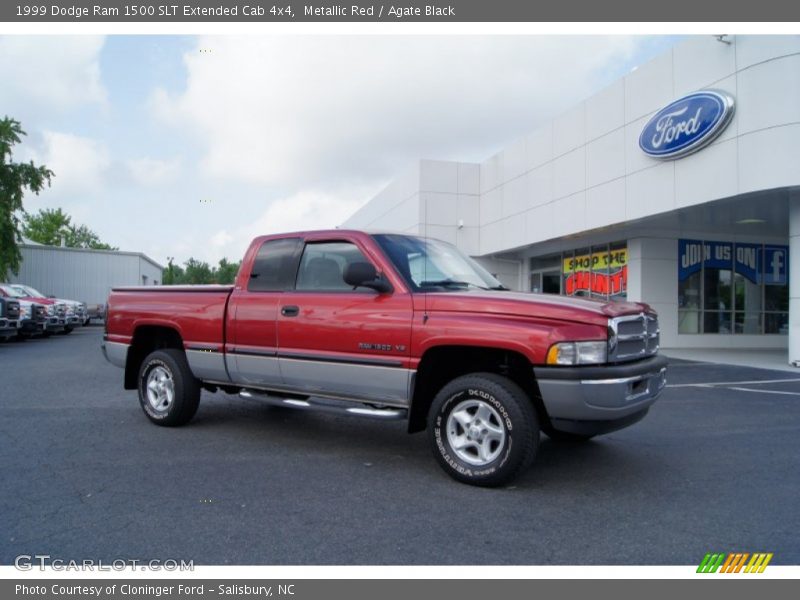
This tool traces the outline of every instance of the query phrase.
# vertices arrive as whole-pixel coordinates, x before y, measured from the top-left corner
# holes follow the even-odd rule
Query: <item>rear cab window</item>
[[[247,290],[256,292],[277,291],[287,291],[293,288],[302,241],[300,238],[280,238],[282,239],[267,240],[261,245],[255,258],[248,283]]]

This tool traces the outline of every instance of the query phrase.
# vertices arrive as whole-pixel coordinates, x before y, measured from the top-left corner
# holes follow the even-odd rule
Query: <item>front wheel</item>
[[[506,377],[490,373],[476,373],[456,378],[441,389],[431,405],[430,438],[435,456],[444,470],[456,480],[478,486],[498,486],[508,483],[527,468],[534,459],[539,444],[539,425],[532,402],[518,385]]]
[[[179,426],[188,423],[196,413],[199,404],[201,389],[199,383],[190,370],[184,352],[176,349],[155,350],[145,358],[139,370],[138,385],[139,401],[147,417],[154,423],[164,426]]]

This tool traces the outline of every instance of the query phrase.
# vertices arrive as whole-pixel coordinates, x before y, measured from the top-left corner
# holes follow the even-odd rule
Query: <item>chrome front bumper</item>
[[[578,422],[596,422],[601,429],[610,430],[619,428],[615,423],[622,427],[641,418],[658,397],[666,385],[666,358],[657,356],[649,359],[616,365],[573,367],[535,367],[534,371],[545,408],[554,426],[559,429],[574,429],[570,427],[558,427],[559,421]]]

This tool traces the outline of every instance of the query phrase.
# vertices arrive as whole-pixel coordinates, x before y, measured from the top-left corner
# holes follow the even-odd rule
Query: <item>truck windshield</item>
[[[414,291],[442,291],[472,289],[495,290],[507,290],[500,282],[475,261],[450,244],[439,240],[421,238],[396,234],[380,234],[372,236],[387,255],[398,271]]]
[[[45,298],[45,296],[38,291],[31,287],[18,285],[12,286],[20,293],[30,297]]]
[[[9,297],[16,298],[22,298],[28,295],[22,293],[14,287],[5,285],[0,285],[0,289],[4,293],[0,295],[5,295]]]

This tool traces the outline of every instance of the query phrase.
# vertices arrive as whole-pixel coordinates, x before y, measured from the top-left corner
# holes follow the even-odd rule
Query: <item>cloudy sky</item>
[[[101,239],[124,250],[142,251],[164,265],[169,255],[182,262],[191,256],[215,262],[223,256],[238,259],[253,236],[264,233],[337,226],[416,158],[479,161],[673,45],[676,38],[616,36],[148,36],[0,36],[0,114],[18,119],[29,134],[14,157],[46,164],[57,174],[50,189],[25,201],[27,211],[59,207],[100,234]]]

